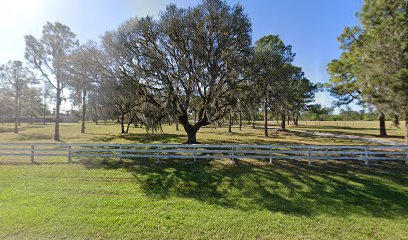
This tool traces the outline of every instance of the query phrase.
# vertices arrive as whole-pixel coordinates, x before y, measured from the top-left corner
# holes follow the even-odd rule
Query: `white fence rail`
[[[194,159],[192,160],[215,158],[240,159],[244,158],[267,159],[271,164],[274,159],[283,159],[306,160],[310,164],[315,160],[360,160],[367,164],[371,161],[380,161],[397,160],[404,161],[408,165],[408,146],[328,146],[306,145],[218,145],[196,144],[191,145],[183,144],[71,144],[23,143],[0,143],[0,157],[28,157],[33,163],[42,157],[66,157],[67,162],[72,162],[73,158],[90,157],[117,158],[121,160],[124,158],[155,158],[158,164],[161,159]]]

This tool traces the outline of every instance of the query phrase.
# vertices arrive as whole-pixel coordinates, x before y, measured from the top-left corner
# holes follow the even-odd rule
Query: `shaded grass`
[[[183,161],[170,161],[157,165],[151,162],[126,160],[123,164],[113,160],[98,161],[89,158],[79,164],[22,166],[4,165],[0,167],[0,238],[58,238],[81,239],[89,238],[120,239],[126,238],[173,239],[183,238],[192,239],[274,239],[278,238],[297,239],[403,239],[408,229],[408,169],[400,163],[390,163],[367,166],[353,162],[315,162],[311,167],[300,161],[275,161],[271,164],[254,160],[238,160],[233,164],[226,160],[204,160],[194,164],[187,164]]]

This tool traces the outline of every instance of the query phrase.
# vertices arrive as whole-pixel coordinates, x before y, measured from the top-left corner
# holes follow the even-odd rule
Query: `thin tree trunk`
[[[239,129],[241,132],[242,128],[242,112],[240,109],[239,114]]]
[[[177,119],[176,122],[176,131],[179,131],[179,124]]]
[[[286,114],[281,114],[281,128],[282,130],[286,130]]]
[[[380,123],[380,136],[387,136],[386,129],[385,118],[385,114],[381,112],[380,115],[379,119]]]
[[[98,117],[98,107],[96,107],[95,110],[95,124],[98,125],[99,124],[98,119],[99,115]]]
[[[232,115],[230,110],[229,115],[229,123],[228,132],[232,132]]]
[[[396,114],[394,117],[394,124],[398,127],[400,123],[399,119],[399,115]]]
[[[85,133],[85,129],[86,129],[85,125],[86,119],[86,90],[83,91],[82,102],[82,120],[81,133]]]
[[[265,137],[268,137],[268,97],[266,93],[264,101],[264,133]]]
[[[128,134],[130,125],[131,123],[131,121],[130,121],[127,123],[126,132],[124,133]]]
[[[255,114],[257,113],[253,112],[252,117],[252,128],[254,129],[256,128],[255,124],[256,124],[255,120],[256,122],[256,118]]]
[[[297,116],[294,116],[294,124],[297,128],[298,124],[298,121],[299,115],[295,115]]]
[[[405,114],[405,129],[406,127],[405,140],[407,146],[408,144],[408,110]]]
[[[198,111],[194,110],[194,124],[198,123],[197,122],[197,112]]]
[[[127,133],[126,132],[124,128],[124,118],[125,114],[123,113],[121,113],[120,124],[121,122],[121,133],[123,134]]]
[[[60,83],[57,83],[57,87],[56,100],[57,98],[56,105],[56,112],[55,123],[54,136],[54,140],[56,141],[60,141],[59,127],[60,121],[60,107],[62,99],[61,98],[61,94]]]
[[[19,117],[19,95],[18,91],[19,91],[17,87],[16,91],[15,100],[15,124],[14,133],[18,133],[18,130],[19,120],[20,122]]]

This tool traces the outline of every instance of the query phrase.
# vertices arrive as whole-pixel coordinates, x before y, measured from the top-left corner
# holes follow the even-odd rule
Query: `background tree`
[[[20,122],[21,106],[21,101],[20,103],[21,98],[24,94],[28,93],[29,85],[36,83],[36,80],[33,73],[26,67],[25,67],[21,61],[10,61],[6,64],[0,66],[0,78],[2,81],[3,93],[10,94],[14,100],[14,117],[15,125],[14,132],[18,134],[18,126]]]
[[[41,74],[50,84],[56,90],[55,99],[56,104],[55,107],[56,118],[55,116],[55,123],[54,140],[59,141],[60,139],[59,131],[60,113],[60,108],[62,100],[62,91],[66,88],[68,84],[67,80],[63,76],[66,70],[66,62],[67,58],[78,45],[75,34],[71,32],[70,28],[58,22],[54,23],[47,22],[47,24],[43,27],[42,36],[40,39],[36,39],[34,36],[30,35],[25,36],[26,48],[25,57]]]
[[[88,94],[94,89],[96,84],[101,80],[101,69],[99,63],[101,57],[100,52],[95,42],[89,42],[81,46],[77,49],[72,52],[67,59],[68,70],[66,71],[64,77],[69,84],[71,91],[71,98],[74,104],[82,106],[81,113],[82,111],[82,118],[81,133],[85,133],[86,125],[86,118],[87,108]]]
[[[196,134],[201,127],[211,124],[224,117],[231,105],[235,104],[233,96],[235,90],[243,80],[242,70],[245,65],[247,56],[250,51],[251,35],[250,37],[251,27],[248,19],[240,5],[229,6],[225,1],[213,0],[207,0],[195,7],[186,9],[178,8],[174,5],[169,5],[157,22],[149,17],[130,20],[119,29],[123,44],[120,49],[124,49],[131,54],[127,64],[122,69],[123,75],[130,77],[140,74],[141,79],[133,78],[139,83],[140,95],[156,110],[153,114],[153,118],[159,119],[167,115],[176,117],[188,135],[188,143],[197,143]],[[190,100],[194,98],[200,99],[194,103],[194,107],[197,111],[197,123],[191,123],[189,119],[193,106]]]
[[[339,60],[332,61],[329,66],[329,72],[331,75],[331,86],[337,93],[354,93],[366,103],[374,105],[380,113],[380,135],[386,135],[385,126],[385,113],[390,113],[395,116],[403,115],[407,116],[408,90],[408,84],[406,80],[408,75],[407,64],[408,55],[407,51],[408,41],[407,35],[408,31],[407,8],[406,1],[402,0],[388,1],[379,1],[365,0],[361,11],[359,15],[362,27],[346,28],[340,38],[341,46],[344,51]],[[407,143],[408,145],[408,131],[407,133]]]
[[[290,45],[286,46],[280,38],[276,35],[270,35],[260,38],[255,44],[255,56],[253,65],[255,69],[253,74],[256,74],[256,82],[259,90],[261,91],[263,100],[264,122],[264,133],[267,138],[268,134],[268,109],[270,105],[270,101],[273,96],[276,100],[278,86],[281,86],[287,74],[287,69],[285,69],[285,65],[293,61],[295,55],[292,51],[292,47]]]

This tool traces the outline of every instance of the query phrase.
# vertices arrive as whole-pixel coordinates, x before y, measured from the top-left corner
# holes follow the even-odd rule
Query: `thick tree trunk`
[[[240,109],[239,114],[239,129],[241,132],[242,128],[242,112]]]
[[[379,121],[380,123],[380,136],[387,136],[386,129],[385,119],[385,115],[384,113],[380,113]]]
[[[286,114],[281,114],[281,128],[282,130],[286,130]]]
[[[267,95],[265,95],[264,104],[264,133],[265,137],[268,137],[268,103],[267,105],[268,101]]]
[[[60,141],[59,129],[60,119],[60,106],[62,101],[61,96],[61,90],[58,83],[57,91],[56,96],[57,101],[56,102],[56,112],[55,123],[54,136],[54,140],[56,141]]]
[[[86,119],[86,90],[83,91],[82,102],[82,120],[81,133],[85,133],[85,129],[86,129],[85,125]]]
[[[197,140],[196,139],[196,135],[199,129],[193,126],[188,123],[187,124],[183,124],[184,130],[186,131],[188,138],[186,144],[198,144]]]
[[[15,100],[15,124],[14,133],[18,133],[18,126],[20,121],[19,116],[19,95],[18,90],[19,92],[18,88],[16,91]]]
[[[229,115],[229,123],[228,132],[232,132],[232,115],[230,110]]]

